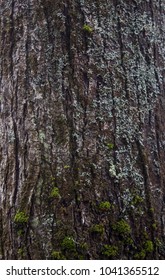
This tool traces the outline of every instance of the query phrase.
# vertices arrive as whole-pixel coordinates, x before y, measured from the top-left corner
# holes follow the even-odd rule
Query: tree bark
[[[165,113],[164,78],[164,51],[165,3],[161,0],[126,1],[120,0],[43,0],[0,0],[0,175],[0,254],[2,259],[165,259],[165,133],[164,117]]]

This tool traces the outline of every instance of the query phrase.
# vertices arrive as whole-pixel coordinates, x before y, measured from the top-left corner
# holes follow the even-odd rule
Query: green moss
[[[137,252],[134,256],[134,259],[141,260],[145,259],[146,255],[146,253],[144,249],[142,249],[138,254]]]
[[[14,222],[17,224],[26,224],[27,223],[29,218],[28,217],[25,212],[21,211],[17,211],[17,212],[14,218]]]
[[[158,247],[162,247],[163,245],[160,239],[158,238],[156,238],[155,241],[156,246]]]
[[[132,202],[132,205],[137,205],[143,202],[143,198],[138,195],[135,195]]]
[[[107,201],[103,201],[105,202],[101,202],[99,205],[99,209],[103,211],[105,211],[110,210],[111,206],[111,203]]]
[[[88,33],[92,33],[93,31],[93,30],[89,25],[85,24],[83,26],[83,30],[87,32]]]
[[[72,237],[70,237],[66,236],[63,240],[61,244],[61,246],[62,250],[67,251],[75,251],[76,250],[76,246],[75,242]]]
[[[59,189],[56,187],[55,187],[51,190],[50,197],[53,198],[60,198],[60,196]]]
[[[90,230],[92,234],[93,233],[101,235],[104,233],[104,228],[102,224],[96,224],[92,226]]]
[[[153,252],[154,248],[153,242],[151,240],[147,240],[144,244],[144,248],[146,252],[150,253]]]
[[[78,243],[77,246],[76,250],[77,248],[77,255],[78,259],[83,259],[81,260],[86,259],[87,253],[89,249],[88,244],[85,242],[81,242],[83,243]]]
[[[26,256],[25,248],[19,248],[17,254],[18,252],[18,257],[22,259],[23,258]]]
[[[124,243],[127,245],[134,245],[133,239],[129,237],[127,237],[124,239]]]
[[[155,231],[157,229],[157,225],[158,224],[154,223],[153,222],[152,227]]]
[[[88,249],[88,245],[85,241],[84,243],[80,243],[79,246],[80,249],[84,251],[87,251]]]
[[[55,177],[51,176],[51,178],[50,178],[53,183],[56,179],[55,178]]]
[[[114,148],[114,144],[112,143],[107,143],[107,147],[111,150]]]
[[[79,186],[80,182],[79,184],[79,181],[75,181],[75,186]]]
[[[18,236],[22,236],[24,232],[22,229],[21,229],[17,231]]]
[[[152,241],[150,240],[146,240],[143,245],[143,249],[139,252],[135,254],[134,258],[137,259],[145,259],[145,257],[146,257],[148,253],[152,253],[154,249],[154,245]]]
[[[147,240],[148,239],[149,239],[148,233],[145,229],[142,233],[143,238]]]
[[[154,208],[152,207],[149,209],[150,213],[154,213]]]
[[[57,260],[64,260],[65,258],[61,252],[59,251],[52,251],[51,255],[52,259]]]
[[[65,165],[64,168],[65,169],[69,169],[71,167],[69,165]]]
[[[117,223],[113,225],[113,230],[122,236],[125,236],[130,234],[131,233],[131,229],[129,224],[123,219],[117,222]]]
[[[77,259],[80,260],[84,260],[84,255],[78,255]]]
[[[112,258],[117,256],[118,254],[118,247],[116,246],[104,245],[102,250],[102,254],[105,256],[109,257],[113,257]]]

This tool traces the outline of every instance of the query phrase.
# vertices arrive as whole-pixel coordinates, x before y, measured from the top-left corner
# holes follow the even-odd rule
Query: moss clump
[[[99,205],[99,209],[103,211],[107,211],[110,210],[111,206],[111,203],[107,201],[103,201],[105,202],[101,202]]]
[[[150,213],[154,213],[154,208],[152,207],[149,209]]]
[[[85,241],[84,243],[80,243],[79,245],[79,249],[86,252],[88,249],[88,245]]]
[[[72,237],[70,237],[66,236],[63,240],[61,244],[61,246],[62,250],[67,251],[75,251],[76,250],[76,246],[75,242]]]
[[[150,253],[153,252],[154,248],[153,242],[151,240],[147,240],[144,244],[144,248],[146,252]]]
[[[52,259],[57,260],[64,260],[65,258],[60,251],[52,251],[51,255]]]
[[[60,198],[60,196],[59,189],[56,187],[55,187],[51,190],[50,197],[53,198]]]
[[[92,226],[90,230],[91,232],[92,233],[102,235],[104,232],[104,228],[102,224],[96,224]]]
[[[17,232],[18,236],[22,236],[24,233],[23,229],[19,229]]]
[[[146,240],[143,244],[143,249],[139,252],[135,254],[134,258],[137,259],[141,259],[141,260],[146,258],[147,254],[152,253],[154,250],[154,245],[152,241],[150,240]]]
[[[112,258],[117,256],[118,254],[118,247],[116,246],[104,245],[102,250],[102,254],[107,257],[111,257]]]
[[[87,32],[88,33],[92,33],[93,31],[93,30],[89,25],[85,24],[83,26],[83,30]]]
[[[55,177],[51,176],[51,178],[50,178],[53,183],[56,179],[55,178]]]
[[[154,223],[153,222],[152,227],[155,231],[157,229],[157,225],[158,224]]]
[[[111,150],[114,148],[114,144],[112,143],[107,143],[107,147]]]
[[[142,234],[143,240],[148,240],[149,238],[149,236],[147,230],[146,229],[142,232],[141,236]]]
[[[137,252],[134,256],[134,259],[141,260],[145,259],[146,255],[146,253],[144,249],[142,250],[138,253]]]
[[[15,216],[14,218],[14,222],[17,224],[26,224],[27,223],[29,218],[26,214],[26,213],[22,211],[18,211]]]
[[[156,238],[155,241],[156,246],[158,247],[162,247],[163,245],[160,239],[158,238]]]
[[[26,254],[25,248],[19,248],[17,252],[18,253],[18,257],[22,259],[23,258],[25,258]]]
[[[125,236],[129,235],[131,233],[131,229],[129,224],[123,219],[117,222],[117,223],[113,225],[113,230],[119,234],[120,235],[124,237]]]
[[[69,165],[65,165],[64,168],[65,169],[69,169],[71,167]]]
[[[132,205],[137,205],[143,202],[144,201],[143,198],[138,195],[135,195],[132,201]]]
[[[126,236],[124,240],[124,244],[129,246],[132,245],[133,247],[134,244],[133,239],[128,236]]]

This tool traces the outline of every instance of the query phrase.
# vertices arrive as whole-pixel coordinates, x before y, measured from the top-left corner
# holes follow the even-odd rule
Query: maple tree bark
[[[61,1],[41,0],[0,0],[0,174],[0,255],[2,259],[164,259],[165,255],[165,133],[164,115],[165,111],[164,80],[164,50],[165,2],[160,0],[130,1],[114,0],[110,1],[100,0],[65,0]]]

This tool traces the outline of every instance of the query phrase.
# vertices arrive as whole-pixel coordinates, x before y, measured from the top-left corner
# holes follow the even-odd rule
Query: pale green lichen
[[[116,170],[116,166],[113,164],[112,163],[109,169],[109,172],[112,177],[116,177],[116,173],[117,175]]]

